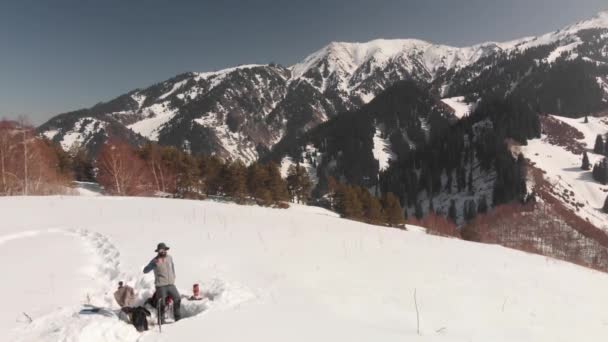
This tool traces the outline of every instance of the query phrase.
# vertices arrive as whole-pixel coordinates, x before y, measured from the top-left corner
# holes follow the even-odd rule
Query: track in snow
[[[10,339],[16,341],[135,341],[158,333],[154,328],[155,317],[149,318],[151,331],[141,334],[135,331],[134,327],[118,318],[119,309],[114,302],[113,293],[117,284],[121,280],[135,288],[136,292],[136,305],[142,305],[154,292],[153,282],[142,274],[127,274],[121,270],[120,252],[110,239],[102,234],[84,229],[64,230],[58,228],[45,231],[28,231],[0,236],[0,245],[15,241],[33,239],[52,233],[59,237],[78,238],[81,243],[92,262],[84,267],[81,273],[87,275],[91,286],[87,289],[72,289],[76,291],[82,291],[80,305],[73,303],[66,307],[61,307],[62,296],[56,297],[57,309],[38,317],[34,316],[32,323],[26,316],[21,317],[19,326],[11,334]],[[224,309],[234,307],[255,297],[248,289],[229,285],[219,280],[213,280],[201,290],[208,297],[200,301],[192,301],[182,300],[182,315],[184,319],[196,316],[213,308]],[[89,305],[103,309],[98,314],[90,313],[83,309]],[[51,251],[49,258],[55,257]],[[177,324],[170,328],[177,328]],[[187,292],[182,290],[182,294]]]

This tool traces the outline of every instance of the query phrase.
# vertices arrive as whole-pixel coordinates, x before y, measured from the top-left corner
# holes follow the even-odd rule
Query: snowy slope
[[[378,160],[379,166],[379,170],[382,171],[386,170],[389,166],[390,161],[396,159],[396,156],[392,150],[391,145],[389,139],[382,137],[382,132],[377,127],[373,139],[373,148],[372,152],[376,160]]]
[[[518,50],[522,50],[543,45],[546,45],[562,41],[566,42],[574,40],[576,42],[580,41],[576,35],[579,32],[583,30],[608,28],[608,11],[604,11],[599,13],[594,17],[590,19],[581,21],[554,32],[552,32],[536,37],[530,37],[521,39],[511,42],[511,47]],[[566,44],[573,44],[571,42]]]
[[[473,63],[484,57],[502,50],[497,43],[488,43],[462,48],[433,44],[425,41],[413,39],[379,39],[363,43],[333,42],[305,58],[302,62],[296,64],[291,67],[292,77],[297,80],[304,80],[312,84],[321,92],[332,91],[337,89],[346,103],[351,96],[361,99],[361,103],[367,103],[382,90],[395,81],[410,78],[424,82],[430,82],[442,71],[453,69],[460,69]]]
[[[445,98],[440,100],[451,107],[454,111],[454,115],[459,119],[465,116],[470,115],[473,110],[473,104],[467,103],[464,97],[460,96],[461,97]]]
[[[0,289],[5,294],[0,316],[0,335],[11,341],[188,341],[202,339],[214,341],[433,341],[574,341],[603,341],[608,333],[607,275],[569,264],[490,245],[483,245],[425,235],[418,230],[407,232],[376,227],[337,218],[331,213],[317,208],[296,206],[287,211],[209,202],[152,199],[90,197],[1,198],[0,255],[4,260],[22,260],[8,263],[10,277],[0,282]],[[204,290],[213,292],[215,300],[186,304],[186,315],[199,314],[164,328],[161,335],[156,329],[140,335],[131,327],[113,317],[80,312],[83,303],[90,302],[108,309],[105,313],[111,315],[116,306],[112,303],[111,292],[120,279],[136,288],[140,299],[151,292],[152,278],[141,274],[141,268],[153,255],[154,245],[162,239],[169,245],[176,264],[178,289],[187,294],[193,283],[200,282]],[[415,289],[420,315],[420,336],[416,336],[416,314],[413,295]],[[26,312],[34,320],[30,323],[21,312]]]
[[[592,179],[591,171],[581,171],[582,155],[573,153],[562,146],[550,143],[546,135],[539,139],[530,140],[527,146],[521,146],[523,154],[534,163],[536,167],[546,172],[544,176],[552,184],[556,194],[567,194],[568,201],[563,201],[565,205],[584,219],[588,220],[597,227],[608,230],[608,216],[600,211],[608,194],[608,186],[604,186]],[[608,120],[604,118],[588,117],[589,123],[584,124],[584,119],[574,119],[556,116],[552,117],[574,128],[583,134],[584,138],[579,140],[587,150],[591,166],[605,157],[593,153],[594,142],[598,134],[608,134]]]

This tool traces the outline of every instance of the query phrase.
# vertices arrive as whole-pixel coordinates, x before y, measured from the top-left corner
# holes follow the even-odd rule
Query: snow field
[[[0,334],[17,341],[178,341],[204,338],[216,341],[344,341],[404,341],[570,341],[584,337],[584,341],[602,341],[608,332],[607,292],[608,276],[570,264],[499,247],[431,236],[414,229],[408,232],[372,226],[338,218],[335,214],[318,208],[298,206],[283,210],[202,201],[101,197],[0,198],[2,247],[0,253],[11,253],[11,257],[26,258],[31,246],[41,246],[36,264],[16,263],[12,275],[17,285],[37,279],[41,269],[55,273],[56,287],[66,291],[70,296],[45,296],[29,303],[24,287],[8,288],[6,282],[0,282],[2,293],[12,290],[13,295],[6,298],[2,312],[17,316],[20,311],[32,312],[32,323],[10,321],[11,326],[3,325]],[[182,293],[189,294],[193,283],[200,283],[203,291],[214,294],[214,300],[200,304],[204,311],[200,314],[165,327],[161,335],[155,329],[140,335],[132,327],[113,317],[80,313],[89,296],[90,303],[115,309],[110,296],[120,278],[134,287],[140,299],[152,290],[152,276],[140,274],[142,268],[154,254],[153,250],[160,240],[167,243],[176,263],[177,285]],[[417,336],[413,290],[419,305],[421,336]],[[32,234],[54,228],[66,234]],[[35,313],[31,308],[40,304],[48,309]],[[74,264],[65,264],[62,254]],[[60,246],[52,237],[63,239]]]

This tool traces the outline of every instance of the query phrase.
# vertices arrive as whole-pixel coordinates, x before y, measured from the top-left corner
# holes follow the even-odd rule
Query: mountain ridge
[[[94,154],[96,149],[89,141],[100,141],[109,134],[101,128],[83,135],[81,139],[69,144],[64,140],[67,135],[83,132],[72,123],[83,118],[117,122],[143,139],[176,146],[197,153],[217,154],[225,158],[241,159],[248,164],[262,156],[281,140],[298,136],[309,129],[336,116],[340,112],[356,110],[397,81],[409,79],[424,85],[440,80],[438,96],[443,96],[449,84],[454,83],[452,75],[476,65],[479,70],[493,66],[488,60],[500,55],[517,54],[538,46],[557,45],[544,59],[550,64],[565,53],[576,52],[583,40],[578,35],[582,30],[597,29],[608,29],[608,11],[600,13],[593,18],[570,25],[561,30],[534,37],[528,37],[505,42],[486,42],[466,47],[455,47],[414,39],[377,39],[362,43],[332,42],[309,55],[299,62],[287,67],[274,64],[249,64],[208,72],[187,72],[146,88],[138,89],[93,107],[62,114],[51,119],[39,127],[39,131],[68,149],[82,146]],[[472,73],[469,77],[477,78],[480,73]],[[457,93],[449,97],[468,95]],[[608,32],[600,36],[608,38]]]

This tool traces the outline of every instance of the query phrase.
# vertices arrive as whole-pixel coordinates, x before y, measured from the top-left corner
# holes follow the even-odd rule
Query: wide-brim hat
[[[157,252],[162,249],[167,250],[171,249],[166,245],[167,244],[161,242],[161,243],[158,244],[156,249],[155,252]]]

